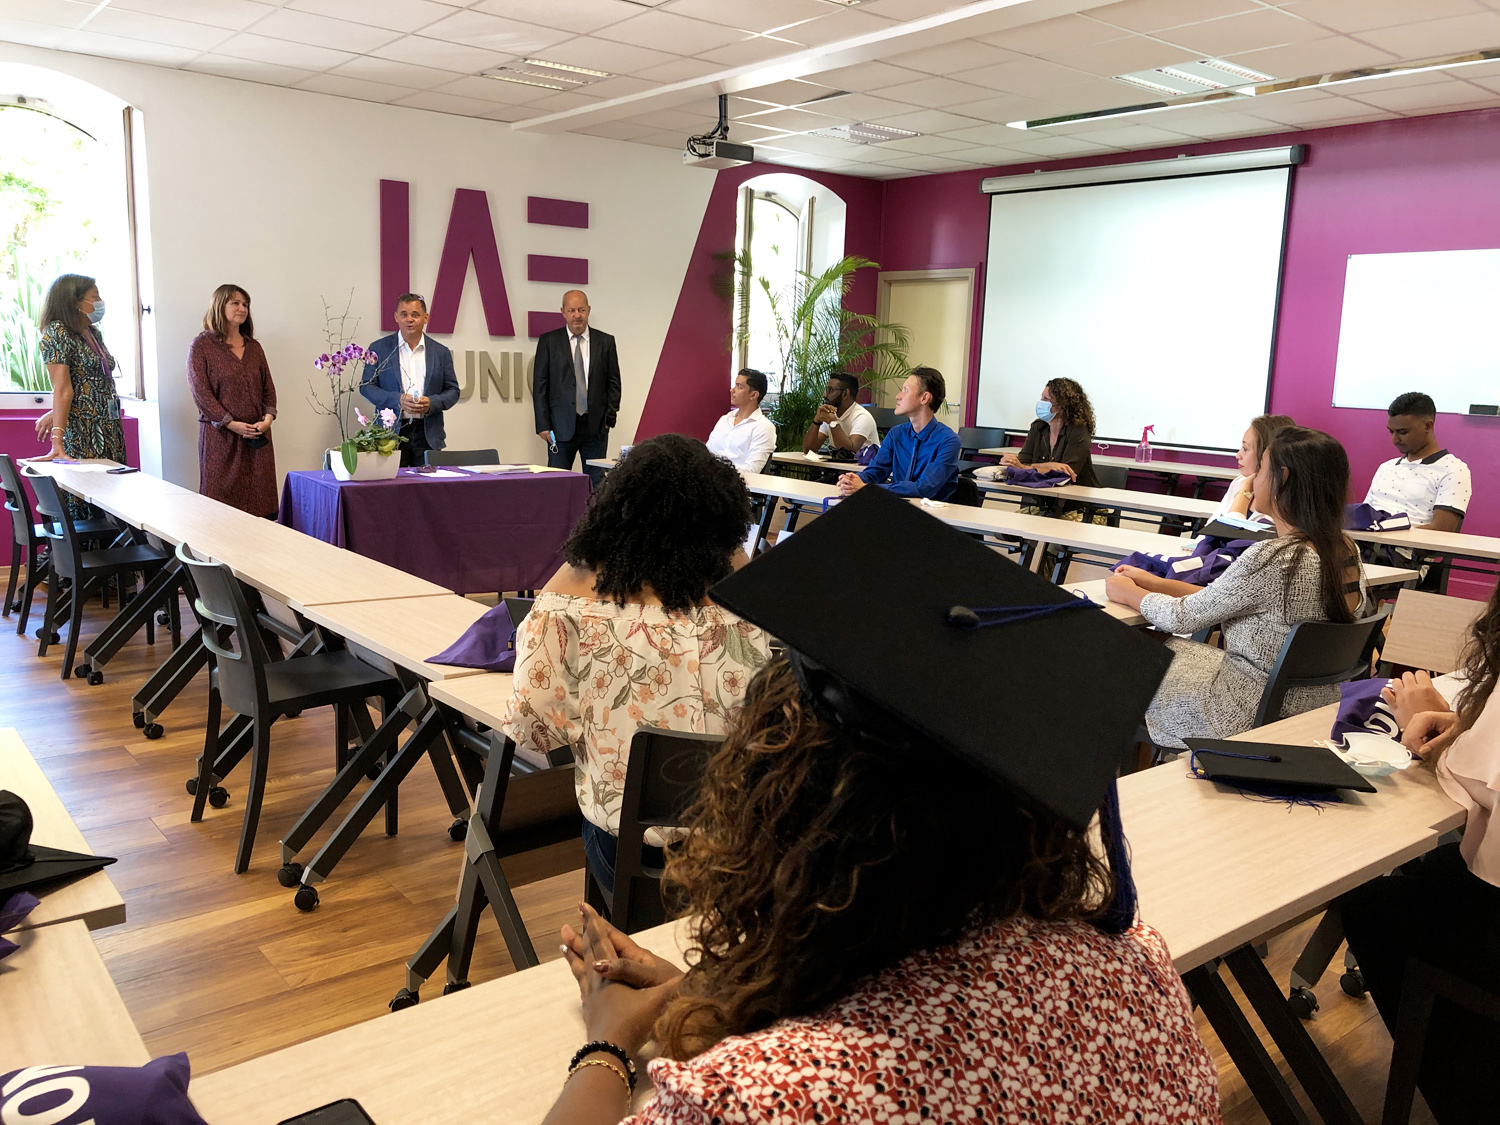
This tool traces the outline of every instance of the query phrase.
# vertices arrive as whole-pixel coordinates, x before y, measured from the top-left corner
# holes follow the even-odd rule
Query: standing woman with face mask
[[[1076,381],[1068,378],[1054,378],[1046,383],[1036,406],[1037,419],[1030,428],[1026,440],[1018,454],[1007,454],[1001,459],[1004,465],[1029,467],[1040,472],[1063,471],[1078,485],[1093,487],[1100,486],[1090,457],[1095,423],[1094,412],[1086,393]]]
[[[38,421],[38,438],[51,443],[53,457],[104,458],[124,463],[126,456],[119,401],[112,376],[116,361],[106,348],[99,327],[106,308],[93,278],[66,273],[55,280],[47,293],[39,323],[42,333],[39,349],[53,386],[53,408]]]

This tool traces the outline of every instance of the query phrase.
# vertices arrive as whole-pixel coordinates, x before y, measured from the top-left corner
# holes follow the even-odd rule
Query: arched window
[[[118,98],[69,76],[21,64],[0,64],[0,189],[0,391],[47,392],[52,388],[39,354],[37,321],[46,289],[60,273],[80,273],[95,277],[109,312],[101,328],[118,365],[115,381],[122,396],[144,397],[144,359],[141,326],[141,256],[137,249],[135,150],[138,114]]]

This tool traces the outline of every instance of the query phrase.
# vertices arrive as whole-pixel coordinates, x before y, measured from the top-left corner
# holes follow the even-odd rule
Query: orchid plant
[[[353,292],[343,314],[334,314],[325,299],[325,339],[327,350],[314,359],[313,366],[327,378],[326,390],[322,392],[314,381],[309,381],[309,400],[316,412],[336,418],[340,433],[340,453],[346,470],[352,474],[356,469],[358,452],[392,455],[404,439],[396,431],[398,421],[394,410],[385,407],[373,418],[368,417],[353,403],[360,392],[364,365],[378,361],[375,353],[351,341],[358,330],[359,319],[350,315]],[[361,428],[353,431],[349,416],[351,409]]]

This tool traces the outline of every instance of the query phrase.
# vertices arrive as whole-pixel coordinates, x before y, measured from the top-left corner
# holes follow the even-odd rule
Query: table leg
[[[1293,987],[1312,987],[1317,984],[1328,967],[1344,939],[1341,918],[1336,907],[1330,907],[1324,914],[1291,970],[1290,981]]]
[[[768,496],[764,498],[765,501],[762,516],[758,525],[754,547],[754,553],[758,555],[762,547],[767,541],[770,530],[778,505],[777,498]]]
[[[1283,995],[1260,957],[1248,946],[1242,946],[1226,955],[1225,962],[1319,1114],[1328,1125],[1362,1125],[1362,1119],[1300,1020],[1293,1015]]]
[[[174,562],[162,569],[148,581],[140,593],[125,602],[107,625],[84,649],[83,655],[91,666],[101,669],[142,626],[150,624],[155,612],[169,596],[175,601],[177,591],[181,588],[180,565]]]
[[[1308,1119],[1292,1092],[1217,972],[1216,966],[1211,964],[1198,967],[1183,975],[1184,982],[1202,1009],[1271,1125],[1308,1125]]]
[[[145,726],[153,723],[207,663],[208,651],[203,644],[200,630],[196,630],[183,643],[175,648],[171,654],[136,692],[132,698],[133,719],[138,720],[136,726]]]

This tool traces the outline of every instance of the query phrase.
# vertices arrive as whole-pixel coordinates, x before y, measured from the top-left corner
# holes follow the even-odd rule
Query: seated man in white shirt
[[[1388,407],[1388,428],[1393,445],[1402,455],[1377,467],[1364,502],[1379,510],[1409,515],[1413,528],[1458,532],[1472,495],[1470,467],[1438,444],[1434,434],[1435,404],[1428,395],[1414,392],[1401,395]]]
[[[824,404],[820,406],[811,425],[804,438],[803,449],[804,453],[816,451],[826,442],[836,451],[841,450],[857,455],[867,446],[880,444],[874,416],[856,400],[861,386],[857,377],[844,371],[830,375],[825,391]]]
[[[776,447],[776,426],[761,412],[760,403],[767,390],[766,376],[758,370],[747,368],[739,372],[731,389],[730,399],[733,409],[718,420],[707,442],[709,451],[729,461],[743,473],[759,473],[764,471]]]

